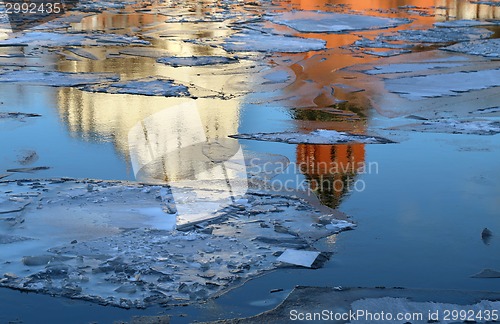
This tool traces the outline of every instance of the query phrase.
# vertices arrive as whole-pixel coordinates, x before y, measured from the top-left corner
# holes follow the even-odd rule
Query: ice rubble
[[[174,67],[191,66],[202,66],[207,65],[226,64],[238,62],[237,58],[218,56],[192,56],[190,57],[162,57],[156,60],[159,63],[166,64]]]
[[[361,15],[346,14],[317,11],[293,11],[278,13],[266,18],[274,23],[287,26],[301,32],[311,32],[315,33],[334,32],[342,32],[386,28],[390,28],[409,23],[409,19],[385,18]]]
[[[16,46],[24,45],[52,47],[63,46],[98,46],[143,45],[151,45],[151,43],[134,36],[115,34],[97,33],[67,33],[44,31],[31,31],[25,33],[21,36],[0,41],[0,45],[7,46],[7,45]]]
[[[291,36],[262,33],[250,30],[246,30],[235,34],[226,39],[222,46],[226,51],[233,52],[278,52],[295,53],[321,50],[326,48],[326,43],[324,40],[308,38],[296,37]]]
[[[109,93],[120,94],[130,94],[139,95],[156,96],[177,97],[190,96],[189,90],[187,86],[180,84],[176,84],[173,80],[154,77],[150,77],[148,78],[117,82],[94,84],[90,84],[79,88],[84,91]]]
[[[346,132],[339,132],[332,130],[319,129],[308,133],[289,132],[267,133],[243,134],[231,135],[232,138],[245,139],[264,141],[282,142],[292,144],[333,144],[354,143],[377,144],[395,143],[388,139],[376,136],[372,136],[348,133]]]
[[[495,39],[479,40],[467,42],[458,43],[453,45],[441,48],[443,50],[468,54],[475,55],[479,55],[487,57],[500,57],[500,39],[496,38]]]
[[[500,78],[500,69],[487,70],[468,72],[457,72],[442,74],[433,74],[422,76],[405,77],[385,80],[385,85],[386,89],[401,96],[410,100],[421,100],[427,98],[432,98],[446,96],[457,96],[462,92],[466,92],[476,90],[486,89],[499,86],[498,81]]]
[[[0,201],[3,212],[0,216],[0,260],[2,267],[0,286],[86,300],[128,308],[149,306],[155,304],[184,304],[191,301],[205,299],[247,279],[280,265],[278,258],[286,249],[314,251],[312,244],[319,239],[343,230],[333,214],[321,213],[304,200],[296,197],[259,192],[253,192],[214,213],[215,218],[184,225],[175,230],[176,216],[169,207],[173,197],[167,187],[134,183],[85,180],[55,179],[51,180],[26,180],[0,182]],[[184,204],[180,198],[175,204]],[[192,189],[185,188],[186,194]]]
[[[102,82],[116,81],[120,78],[118,75],[110,73],[81,73],[61,72],[51,71],[29,70],[15,70],[13,71],[7,71],[0,74],[0,82],[17,83],[21,83],[31,85],[40,85],[60,87],[70,87],[82,85],[94,84]]]
[[[465,120],[443,119],[439,119],[437,120],[428,120],[418,124],[405,125],[397,127],[397,129],[417,131],[428,132],[450,133],[457,134],[487,135],[495,135],[500,133],[500,121],[478,120]]]

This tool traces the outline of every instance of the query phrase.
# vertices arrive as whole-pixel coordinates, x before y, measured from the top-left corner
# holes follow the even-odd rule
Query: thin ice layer
[[[180,84],[176,84],[173,80],[151,77],[149,78],[111,83],[92,85],[85,86],[80,88],[85,91],[121,94],[128,94],[141,95],[154,96],[177,97],[189,96],[190,94],[188,88],[184,85]]]
[[[500,57],[500,39],[496,38],[494,39],[481,40],[466,42],[458,43],[453,45],[441,48],[443,50],[468,54],[475,55],[479,55],[487,57]]]
[[[227,39],[223,45],[223,47],[226,51],[235,52],[280,52],[295,53],[322,50],[326,48],[326,42],[320,39],[296,37],[283,35],[265,34],[253,31],[246,31],[232,35]]]
[[[77,73],[65,72],[30,70],[17,70],[15,71],[8,71],[0,74],[0,82],[17,83],[21,83],[29,85],[40,85],[60,87],[67,87],[94,84],[104,82],[116,81],[119,79],[118,75],[109,73]]]
[[[385,80],[386,89],[401,96],[410,100],[421,100],[425,98],[429,98],[447,96],[457,96],[459,93],[490,88],[499,86],[498,81],[500,78],[500,69],[487,70],[468,72],[458,72],[443,74],[435,74],[423,76],[407,77]]]
[[[334,13],[317,11],[292,11],[277,14],[266,19],[275,23],[287,26],[301,32],[313,32],[317,33],[328,32],[342,32],[360,30],[365,30],[385,28],[395,27],[400,25],[409,23],[409,20],[405,19],[386,18],[358,15]]]
[[[379,144],[394,143],[391,140],[376,136],[361,135],[344,132],[339,132],[332,130],[319,129],[308,133],[289,132],[269,133],[241,134],[231,136],[231,137],[241,139],[247,139],[263,141],[282,142],[293,144],[331,144],[354,143]]]

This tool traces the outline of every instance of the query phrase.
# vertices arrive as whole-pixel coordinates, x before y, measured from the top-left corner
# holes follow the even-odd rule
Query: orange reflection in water
[[[318,196],[323,203],[334,208],[339,205],[343,196],[348,193],[354,191],[355,182],[355,178],[358,172],[364,168],[365,162],[365,149],[364,144],[321,145],[299,144],[297,147],[297,163],[300,167],[301,171],[309,182],[311,189],[317,192]]]

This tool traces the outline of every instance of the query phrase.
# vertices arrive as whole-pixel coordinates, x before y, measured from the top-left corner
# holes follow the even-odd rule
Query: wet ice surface
[[[434,23],[434,26],[439,27],[447,27],[451,28],[460,27],[464,27],[485,26],[499,25],[500,21],[488,21],[466,20],[452,20],[450,21],[446,21]]]
[[[226,39],[224,44],[222,45],[225,50],[231,52],[278,52],[295,53],[322,50],[326,48],[326,42],[320,39],[296,37],[283,35],[270,34],[266,34],[254,31],[244,31],[233,35]]]
[[[336,220],[342,213],[330,214],[321,213],[301,198],[260,192],[250,193],[243,199],[216,212],[211,220],[182,225],[183,231],[176,230],[176,216],[166,207],[172,199],[167,187],[121,182],[56,180],[0,182],[1,211],[0,216],[0,234],[2,273],[1,286],[86,300],[128,308],[135,307],[141,308],[160,303],[174,305],[205,299],[249,278],[280,265],[279,255],[287,249],[292,249],[292,254],[311,253],[318,256],[321,251],[316,251],[311,245],[319,239],[353,227],[351,223]],[[285,254],[282,260],[291,261]],[[299,260],[296,264],[308,266]]]
[[[299,144],[303,143],[312,144],[328,144],[351,143],[380,144],[395,143],[389,139],[388,139],[377,136],[362,135],[343,132],[339,132],[331,130],[318,129],[307,134],[290,132],[276,133],[265,133],[232,135],[231,137],[241,139],[247,139],[265,141],[282,142],[292,144]]]
[[[407,130],[431,132],[449,133],[458,134],[489,135],[495,135],[500,133],[500,121],[474,120],[475,121],[467,120],[463,120],[443,119],[441,120],[429,120],[422,123],[402,126],[397,128]]]
[[[444,50],[474,55],[479,55],[487,57],[500,57],[500,39],[496,38],[495,39],[479,40],[475,41],[458,43],[453,45],[442,48]]]
[[[188,96],[190,95],[188,87],[184,85],[176,84],[173,80],[151,77],[145,79],[125,81],[113,83],[88,85],[86,86],[80,87],[81,90],[93,92],[99,92],[121,94],[129,94],[155,96],[176,97]]]
[[[173,67],[190,66],[199,66],[221,64],[228,64],[238,62],[238,59],[229,57],[215,56],[194,56],[190,57],[163,57],[158,59],[157,62],[173,66]]]
[[[475,28],[471,27],[469,28],[434,28],[423,30],[401,30],[394,34],[386,35],[381,37],[382,40],[395,41],[402,41],[416,43],[437,43],[458,42],[482,39],[487,38],[493,34],[492,31],[482,28]]]
[[[377,66],[370,70],[366,70],[365,73],[373,75],[382,74],[397,73],[401,73],[419,71],[424,71],[434,69],[439,69],[446,68],[463,66],[465,63],[455,63],[439,62],[434,63],[406,63],[392,64]]]
[[[41,85],[59,87],[71,87],[90,84],[94,84],[109,81],[116,81],[119,79],[118,75],[110,73],[76,73],[64,72],[46,71],[24,70],[17,70],[13,71],[0,72],[0,82],[17,83],[21,83],[29,85]]]
[[[137,45],[151,45],[151,43],[141,39],[136,36],[131,36],[115,34],[96,33],[72,33],[50,32],[32,32],[26,32],[21,36],[0,41],[0,45],[23,45],[52,47],[59,46],[86,46]]]
[[[400,25],[409,23],[409,20],[405,19],[384,18],[361,15],[344,14],[315,11],[293,11],[276,14],[267,19],[275,23],[285,25],[301,32],[312,32],[316,33],[331,32],[343,32],[361,30],[377,29],[395,27]]]
[[[405,98],[412,100],[419,100],[425,98],[448,96],[456,96],[460,93],[475,90],[485,89],[499,86],[498,81],[500,78],[500,69],[489,70],[466,72],[461,72],[442,74],[435,74],[423,76],[408,77],[386,80],[386,88],[390,91],[396,93]]]

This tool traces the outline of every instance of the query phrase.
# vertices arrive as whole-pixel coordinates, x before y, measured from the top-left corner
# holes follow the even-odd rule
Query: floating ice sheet
[[[500,39],[496,38],[494,39],[480,40],[460,43],[445,47],[441,48],[443,50],[457,52],[474,55],[479,55],[487,57],[500,57]]]
[[[251,193],[218,211],[215,218],[209,221],[186,224],[182,231],[172,229],[176,216],[168,208],[169,203],[183,204],[182,198],[174,202],[168,187],[124,182],[80,181],[64,179],[0,182],[0,199],[4,213],[0,215],[0,261],[2,268],[0,275],[0,286],[85,300],[128,308],[145,307],[159,303],[170,305],[205,299],[277,266],[277,255],[288,249],[310,249],[317,240],[337,232],[324,226],[325,216],[330,223],[341,213],[324,215],[304,200],[296,197],[260,192]],[[21,212],[18,207],[25,206]],[[186,192],[194,189],[186,188]]]
[[[447,96],[457,96],[459,93],[496,87],[500,86],[498,82],[500,79],[500,69],[487,70],[468,72],[458,72],[442,74],[435,74],[423,76],[406,77],[394,79],[385,80],[386,89],[403,97],[412,100],[420,100],[425,98],[429,98]]]
[[[416,43],[442,43],[459,42],[483,39],[490,37],[493,33],[492,31],[482,28],[470,27],[464,27],[462,28],[434,28],[423,30],[416,30],[412,29],[408,30],[401,30],[394,34],[388,35],[384,35],[379,37],[380,40],[398,41],[402,41]]]
[[[170,65],[174,67],[191,66],[202,66],[207,65],[226,64],[238,62],[238,59],[230,57],[216,56],[192,56],[190,57],[163,57],[158,59],[157,62],[160,63]]]
[[[397,129],[411,130],[416,131],[445,133],[462,134],[487,135],[494,135],[500,133],[500,121],[476,120],[464,120],[442,119],[437,120],[429,120],[419,124],[414,124],[397,127]]]
[[[154,96],[177,97],[190,96],[189,89],[185,85],[177,84],[172,80],[151,77],[149,78],[112,83],[89,85],[80,87],[81,90],[93,92],[99,92],[119,94],[128,94]]]
[[[441,63],[437,62],[435,63],[401,63],[391,64],[376,66],[371,70],[363,71],[367,74],[373,75],[394,73],[419,72],[427,70],[447,68],[463,66],[463,63]]]
[[[344,132],[339,132],[332,130],[319,129],[306,134],[302,133],[292,132],[268,133],[243,134],[233,135],[229,137],[241,139],[247,139],[265,141],[282,142],[292,144],[331,144],[354,143],[377,144],[395,143],[388,139],[376,136],[361,135]]]
[[[268,18],[267,19],[275,23],[287,26],[301,32],[312,32],[316,33],[331,32],[340,32],[386,28],[395,27],[400,25],[409,23],[410,21],[406,19],[385,18],[361,15],[357,15],[314,11],[292,11],[288,12],[279,13]]]
[[[11,46],[27,45],[52,47],[63,46],[103,46],[107,45],[111,46],[122,45],[152,45],[147,41],[143,40],[135,36],[122,35],[118,34],[90,33],[65,33],[53,32],[31,31],[15,38],[0,41],[0,45],[13,45]]]
[[[280,52],[295,53],[322,50],[326,48],[326,42],[319,39],[297,37],[282,35],[268,34],[252,31],[245,31],[233,35],[228,38],[223,45],[223,47],[226,51],[235,52]]]
[[[318,256],[319,256],[320,252],[316,251],[298,250],[291,249],[287,249],[277,258],[277,262],[278,261],[310,268]]]
[[[376,56],[383,57],[388,57],[395,56],[407,53],[408,53],[412,52],[408,50],[395,49],[397,50],[381,51],[364,51],[363,53]]]
[[[0,82],[17,83],[21,83],[29,85],[40,85],[60,87],[70,87],[82,85],[95,84],[103,82],[116,81],[119,79],[118,75],[109,73],[77,73],[65,72],[30,70],[18,70],[14,71],[11,71],[0,73]]]
[[[488,21],[468,20],[452,20],[448,21],[438,22],[434,23],[434,26],[439,27],[453,28],[464,27],[484,26],[499,25],[500,25],[500,21]]]

